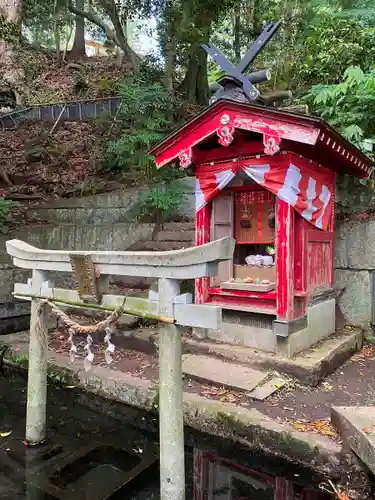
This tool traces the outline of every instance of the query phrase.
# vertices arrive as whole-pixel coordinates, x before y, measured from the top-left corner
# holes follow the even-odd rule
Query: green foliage
[[[23,25],[29,30],[29,35],[37,46],[44,46],[50,48],[55,48],[56,44],[55,36],[58,31],[60,42],[66,42],[69,35],[71,24],[74,20],[74,16],[68,11],[67,7],[66,0],[23,0],[22,4],[23,12],[22,10]]]
[[[149,54],[143,57],[140,63],[138,70],[140,76],[142,80],[152,83],[159,83],[163,80],[164,74],[164,68],[161,61],[155,56]]]
[[[18,40],[20,35],[20,29],[19,25],[16,24],[7,20],[5,16],[4,15],[0,13],[0,40],[2,40],[6,42],[13,42]]]
[[[47,381],[49,386],[57,388],[63,387],[69,383],[70,382],[69,378],[67,378],[65,374],[60,372],[52,372],[52,371],[47,373]]]
[[[340,132],[366,154],[374,159],[373,146],[375,139],[375,124],[373,118],[375,111],[375,70],[363,72],[357,65],[346,69],[340,83],[329,85],[314,85],[304,99],[315,114],[319,115]],[[337,213],[345,213],[362,212],[374,206],[374,179],[365,181],[346,176],[338,178],[336,194]]]
[[[361,68],[357,66],[352,66],[347,68],[340,83],[329,85],[314,85],[303,100],[308,103],[311,110],[316,114],[320,116],[342,133],[346,138],[358,146],[367,154],[372,150],[372,146],[375,141],[375,123],[373,119],[375,112],[375,70],[363,72]]]
[[[158,223],[162,223],[170,220],[174,220],[181,206],[186,199],[186,195],[183,186],[176,181],[171,183],[162,183],[151,188],[147,196],[142,205],[140,216],[144,220],[150,220]]]
[[[122,100],[117,119],[121,121],[122,135],[119,139],[111,141],[106,145],[103,163],[103,170],[107,172],[121,172],[134,182],[152,182],[164,174],[157,174],[153,158],[148,152],[152,145],[161,140],[172,126],[173,107],[174,103],[172,98],[160,83],[150,83],[141,79],[130,78],[121,83],[118,90]],[[172,172],[168,169],[168,173]]]
[[[233,9],[227,9],[225,18],[219,20],[212,32],[210,41],[219,47],[232,61],[236,61],[236,39],[239,44],[240,53],[243,55],[260,32],[262,25],[270,21],[279,19],[283,21],[278,33],[255,60],[254,69],[270,68],[273,80],[261,86],[263,91],[287,88],[300,95],[309,85],[337,83],[346,68],[352,65],[360,65],[365,71],[373,65],[375,42],[373,31],[374,22],[368,22],[369,16],[374,11],[373,1],[319,0],[297,0],[293,2],[249,0],[245,0]],[[218,67],[209,60],[209,79],[214,82],[219,75]],[[359,6],[362,10],[352,9]]]
[[[6,200],[4,197],[0,197],[0,233],[5,234],[8,230],[8,226],[11,221],[11,217],[12,211],[16,206],[17,204],[10,200]]]
[[[350,66],[356,65],[368,70],[375,54],[375,44],[373,31],[363,27],[361,23],[353,19],[341,19],[329,13],[320,16],[308,29],[304,51],[305,59],[296,69],[305,81],[313,83],[323,82],[327,83],[336,83],[340,78],[344,69]]]

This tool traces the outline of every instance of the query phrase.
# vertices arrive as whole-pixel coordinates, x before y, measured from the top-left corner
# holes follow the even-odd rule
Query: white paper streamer
[[[74,363],[76,356],[77,352],[77,348],[75,344],[74,345],[74,340],[73,338],[75,334],[75,332],[73,328],[69,328],[69,331],[68,329],[69,336],[68,341],[69,341],[71,346],[70,349],[69,356],[71,364],[72,363]]]
[[[94,355],[92,351],[91,350],[91,345],[93,344],[93,340],[91,335],[89,334],[86,339],[86,344],[84,348],[87,352],[87,354],[84,360],[84,367],[85,371],[88,371],[92,366],[93,361],[94,359]]]
[[[107,348],[104,353],[105,359],[108,365],[112,363],[113,361],[111,354],[113,354],[115,350],[115,346],[111,341],[112,330],[108,327],[106,327],[105,330],[106,334],[103,341],[107,343]]]

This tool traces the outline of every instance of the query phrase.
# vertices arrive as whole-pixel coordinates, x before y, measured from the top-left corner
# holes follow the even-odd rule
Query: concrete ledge
[[[345,447],[353,450],[354,452],[371,471],[375,475],[375,409],[372,405],[367,407],[333,407],[331,410],[331,420],[333,424],[339,432]]]
[[[250,349],[259,349],[263,351],[272,353],[276,351],[277,342],[277,338],[274,332],[270,329],[259,327],[255,325],[251,326],[245,324],[223,321],[221,326],[218,330],[208,329],[204,332],[200,329],[194,329],[193,335],[197,338],[207,338],[215,342],[215,341],[224,343],[228,345],[237,346]]]
[[[333,334],[335,330],[335,299],[330,299],[315,304],[308,307],[307,314],[307,325],[298,331],[295,331],[285,338],[279,337],[278,336],[276,354],[290,358],[305,350],[310,348],[311,346]]]
[[[202,396],[190,393],[184,393],[184,411],[185,423],[196,430],[229,439],[244,444],[251,450],[261,450],[266,453],[300,463],[321,473],[331,475],[339,472],[341,460],[341,446],[325,437],[291,430],[287,425],[278,423],[254,409],[248,409],[236,406],[230,403],[223,403],[206,399]]]
[[[338,333],[330,337],[306,352],[294,357],[293,359],[257,351],[245,347],[214,343],[189,339],[185,340],[185,350],[196,353],[202,353],[219,357],[252,366],[275,369],[281,372],[293,375],[309,385],[316,386],[326,376],[331,373],[352,355],[361,348],[363,341],[363,332],[359,329]]]
[[[290,336],[292,334],[308,327],[308,321],[307,316],[290,321],[284,321],[286,322],[275,320],[273,322],[273,333],[277,336],[285,338]]]
[[[351,468],[341,454],[341,446],[326,437],[292,430],[287,424],[281,424],[253,409],[248,409],[231,404],[213,401],[192,393],[184,393],[184,411],[185,423],[192,428],[202,432],[232,440],[246,446],[250,450],[258,450],[302,465],[332,478],[340,477]],[[158,409],[157,385],[150,381],[137,378],[121,372],[95,366],[86,374],[81,364],[70,365],[68,357],[49,352],[49,373],[63,373],[66,381],[88,392],[147,411]],[[0,348],[3,364],[19,368],[26,368],[28,351],[27,334],[10,335],[1,339]]]

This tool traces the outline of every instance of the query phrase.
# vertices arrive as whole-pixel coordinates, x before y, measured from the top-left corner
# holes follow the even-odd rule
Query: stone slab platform
[[[346,447],[350,448],[371,471],[375,475],[375,406],[362,406],[360,407],[333,407],[331,410],[331,422],[337,429]]]
[[[343,330],[321,342],[312,348],[290,359],[240,346],[236,346],[204,341],[199,341],[189,338],[185,339],[185,352],[211,356],[235,363],[239,363],[255,369],[273,369],[279,372],[289,374],[310,385],[315,386],[347,360],[354,353],[361,349],[363,342],[363,333],[361,329],[352,328]]]
[[[232,363],[229,363],[213,357],[191,354],[183,355],[182,369],[183,373],[196,378],[205,380],[219,385],[223,385],[246,391],[252,391],[258,385],[264,381],[267,377],[268,373],[263,371],[255,370],[249,367]]]

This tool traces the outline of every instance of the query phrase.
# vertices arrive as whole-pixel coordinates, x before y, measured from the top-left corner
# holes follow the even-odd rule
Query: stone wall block
[[[370,330],[371,324],[372,299],[371,274],[367,271],[357,271],[336,269],[335,276],[336,284],[336,288],[344,290],[339,299],[339,306],[348,324],[362,327],[366,331]]]

